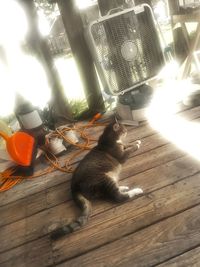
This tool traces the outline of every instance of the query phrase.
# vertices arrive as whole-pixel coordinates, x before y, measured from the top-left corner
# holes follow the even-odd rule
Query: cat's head
[[[119,141],[121,142],[126,136],[127,135],[127,131],[124,125],[119,122],[115,120],[106,126],[103,133],[100,137],[98,143],[98,145],[102,146],[102,145],[107,147],[112,145]]]
[[[107,134],[115,140],[117,140],[125,138],[127,134],[127,130],[125,126],[119,122],[117,121],[115,121],[111,123],[107,126],[105,130],[106,134]]]

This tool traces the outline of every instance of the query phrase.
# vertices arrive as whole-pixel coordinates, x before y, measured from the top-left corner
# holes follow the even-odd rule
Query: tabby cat
[[[137,141],[132,145],[126,146],[123,141],[127,134],[126,128],[121,124],[115,121],[107,126],[98,141],[98,144],[84,157],[76,169],[72,176],[71,189],[73,199],[80,209],[81,213],[80,217],[68,225],[58,228],[51,233],[51,238],[56,239],[64,235],[75,231],[87,223],[91,210],[91,199],[104,199],[118,202],[122,202],[143,193],[142,189],[136,188],[130,190],[127,186],[118,186],[119,175],[121,168],[121,164],[124,163],[130,154],[138,149],[141,142]]]

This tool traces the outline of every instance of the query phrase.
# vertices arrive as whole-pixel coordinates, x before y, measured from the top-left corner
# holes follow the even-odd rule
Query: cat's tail
[[[59,228],[55,229],[51,234],[51,239],[55,240],[63,236],[71,233],[79,229],[84,225],[86,224],[90,215],[91,211],[91,204],[89,200],[85,198],[82,194],[78,193],[74,193],[73,196],[73,198],[75,202],[81,210],[81,215],[75,220],[69,224]]]

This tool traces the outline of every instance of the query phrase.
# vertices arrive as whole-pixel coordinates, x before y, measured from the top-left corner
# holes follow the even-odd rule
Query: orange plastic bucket
[[[31,164],[34,146],[35,141],[33,137],[28,134],[24,132],[17,132],[10,136],[9,136],[3,132],[0,131],[0,135],[6,142],[6,147],[9,154],[12,159],[18,164],[24,166],[28,166]]]

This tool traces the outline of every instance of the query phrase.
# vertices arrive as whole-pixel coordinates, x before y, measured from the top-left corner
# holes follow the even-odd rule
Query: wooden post
[[[170,14],[173,15],[179,14],[180,11],[179,0],[168,0],[169,10],[170,10]]]
[[[174,43],[173,42],[174,52],[175,56],[178,62],[182,64],[186,58],[189,52],[190,48],[190,39],[185,23],[185,21],[181,19],[182,15],[181,16],[180,11],[179,0],[168,0],[169,9],[171,18],[171,22],[172,32]],[[179,19],[177,20],[176,18],[178,17]],[[177,24],[179,23],[180,25]]]
[[[102,95],[100,89],[98,78],[96,73],[92,57],[89,50],[87,43],[84,36],[84,30],[83,25],[79,11],[75,4],[75,0],[57,0],[60,11],[71,48],[73,54],[78,67],[79,72],[82,80],[86,96],[88,103],[90,114],[92,115],[104,110],[104,105]],[[76,90],[76,88],[73,89]]]
[[[48,46],[45,39],[41,35],[38,29],[38,21],[37,14],[33,0],[19,0],[27,15],[28,19],[28,23],[29,27],[27,37],[27,43],[36,54],[38,58],[44,66],[49,82],[52,91],[50,104],[51,114],[51,118],[56,126],[68,123],[73,121],[73,117],[70,108],[69,104],[64,94],[57,71],[54,64],[53,57],[52,57]]]

